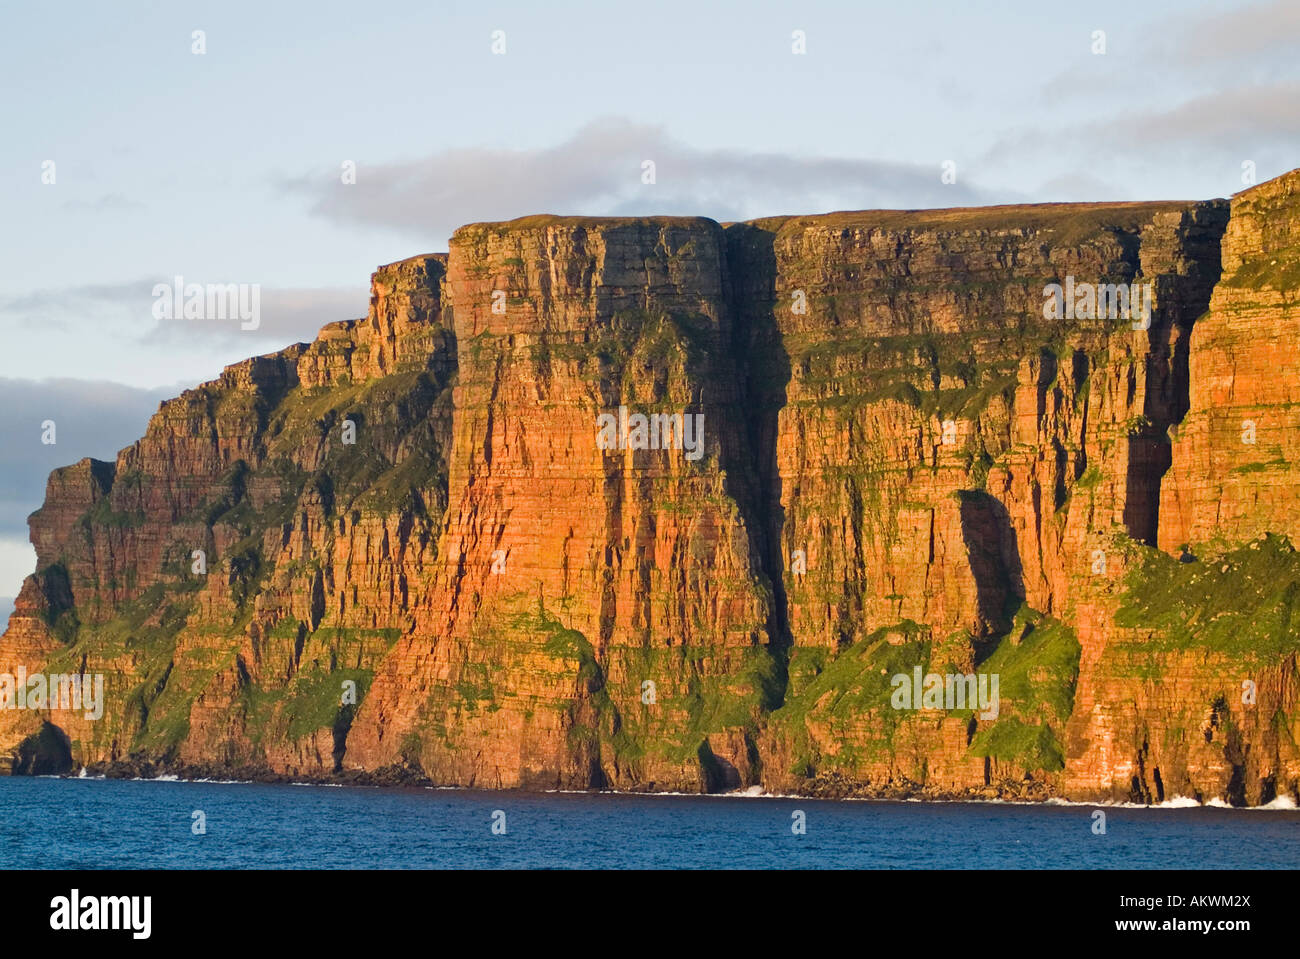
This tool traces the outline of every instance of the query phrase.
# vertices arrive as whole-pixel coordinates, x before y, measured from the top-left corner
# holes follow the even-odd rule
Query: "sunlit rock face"
[[[1300,518],[1292,451],[1296,432],[1295,173],[1225,201],[1055,205],[786,217],[723,226],[703,218],[592,219],[543,216],[462,227],[447,253],[414,257],[376,270],[367,317],[326,327],[314,342],[244,362],[159,408],[144,437],[110,464],[87,460],[55,472],[30,527],[39,558],[0,645],[0,671],[102,673],[107,693],[101,719],[62,706],[0,710],[0,743],[18,771],[53,764],[508,787],[715,790],[749,785],[822,794],[1224,798],[1257,804],[1297,790],[1296,633],[1289,616],[1300,578],[1289,541]],[[996,677],[997,702],[953,702],[962,677]],[[920,695],[930,676],[950,695]]]

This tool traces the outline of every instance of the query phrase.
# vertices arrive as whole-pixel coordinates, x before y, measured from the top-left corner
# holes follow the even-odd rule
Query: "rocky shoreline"
[[[65,775],[61,778],[99,777],[123,780],[142,780],[173,778],[183,781],[217,781],[280,784],[338,785],[371,787],[476,788],[462,784],[437,783],[420,771],[407,766],[395,765],[375,771],[348,770],[327,775],[305,773],[294,775],[280,773],[266,767],[223,767],[188,764],[170,764],[141,760],[91,763],[77,775]],[[817,776],[792,793],[770,794],[774,797],[787,795],[830,800],[858,800],[989,801],[1041,802],[1058,797],[1047,784],[1035,781],[1016,782],[1009,780],[981,788],[941,789],[904,779],[883,783],[864,783],[833,773]],[[646,788],[606,790],[592,789],[591,793],[611,792],[626,795],[678,795],[678,790],[657,790],[651,784]],[[700,795],[725,795],[729,793],[700,790]],[[544,793],[551,790],[523,789],[514,791]]]
[[[941,789],[906,780],[882,783],[861,783],[830,774],[815,779],[791,792],[755,792],[745,789],[716,792],[699,791],[698,795],[721,797],[741,795],[752,798],[941,803],[1011,803],[1042,804],[1055,799],[1072,805],[1105,807],[1119,804],[1155,807],[1161,803],[1144,802],[1136,796],[1122,801],[1111,798],[1090,801],[1059,796],[1050,786],[1041,782],[1017,782],[1009,780],[980,788]],[[234,769],[188,765],[168,765],[145,762],[92,763],[76,775],[67,774],[56,776],[63,779],[99,778],[129,781],[165,780],[198,783],[223,783],[331,786],[351,786],[369,788],[480,789],[484,791],[543,795],[557,791],[532,788],[487,789],[470,785],[437,783],[415,770],[396,766],[372,772],[350,771],[326,776],[281,774],[263,767]],[[658,790],[653,788],[565,790],[593,795],[652,796],[669,797],[683,795],[679,790]],[[1251,805],[1224,804],[1222,808],[1259,808]],[[1203,798],[1195,800],[1205,806]]]

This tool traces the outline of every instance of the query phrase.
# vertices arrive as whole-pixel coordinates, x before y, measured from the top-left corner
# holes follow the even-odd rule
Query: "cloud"
[[[69,379],[31,380],[0,378],[0,406],[6,413],[0,420],[0,537],[26,537],[26,517],[42,504],[47,476],[55,468],[76,462],[87,456],[107,460],[114,459],[118,450],[131,444],[144,433],[148,420],[163,399],[180,393],[179,387],[146,391],[116,383]],[[55,423],[55,445],[42,444],[42,424],[48,419]]]
[[[46,328],[66,328],[66,317],[106,309],[116,314],[125,314],[140,307],[142,289],[146,298],[152,285],[147,279],[113,284],[93,284],[38,290],[0,301],[0,316],[10,316]]]
[[[1064,108],[1070,100],[1076,109],[1088,102],[1143,102],[1151,110],[1160,102],[1215,93],[1229,97],[1258,87],[1281,86],[1300,80],[1300,61],[1295,54],[1300,45],[1300,5],[1293,0],[1273,0],[1241,8],[1203,13],[1182,12],[1147,23],[1134,22],[1109,32],[1110,48],[1105,56],[1093,56],[1081,42],[1067,68],[1045,83],[1038,92],[1040,106]]]
[[[258,297],[260,317],[256,330],[242,330],[240,319],[191,319],[177,318],[158,320],[142,339],[178,345],[206,339],[219,339],[229,342],[261,341],[278,347],[297,342],[312,341],[323,326],[334,321],[365,317],[368,307],[368,293],[363,285],[345,288],[261,289]],[[193,279],[185,277],[187,284]]]
[[[87,285],[36,291],[0,302],[0,315],[12,315],[26,324],[49,329],[69,330],[69,317],[95,317],[98,322],[116,322],[123,330],[138,330],[138,342],[173,347],[189,345],[200,349],[215,342],[248,344],[248,356],[297,342],[313,340],[322,326],[335,321],[363,317],[367,310],[368,295],[364,284],[343,288],[259,288],[260,322],[256,330],[244,331],[237,317],[225,319],[158,319],[153,316],[154,288],[157,284],[173,285],[173,276],[136,279],[118,284]],[[227,278],[208,279],[191,275],[183,277],[185,283],[227,283]]]
[[[1255,160],[1261,169],[1273,168],[1271,175],[1289,170],[1300,153],[1300,113],[1295,108],[1300,99],[1300,82],[1248,86],[1194,97],[1168,107],[1132,110],[1101,119],[1090,119],[1056,128],[1023,128],[995,142],[979,161],[982,166],[1034,155],[1058,157],[1067,149],[1089,157],[1088,176],[1095,177],[1103,169],[1135,163],[1160,166],[1191,161],[1200,167],[1215,166],[1230,170],[1246,159]]]
[[[0,632],[6,628],[8,619],[14,608],[14,602],[12,597],[0,597]]]
[[[1300,6],[1293,0],[1273,0],[1248,7],[1193,17],[1182,14],[1157,26],[1156,35],[1167,39],[1156,45],[1163,60],[1180,65],[1183,69],[1192,70],[1210,65],[1221,68],[1255,67],[1267,62],[1295,66],[1296,51],[1300,44]]]
[[[611,117],[583,127],[559,145],[530,150],[451,149],[411,162],[358,167],[356,184],[342,184],[337,174],[280,182],[282,191],[308,196],[313,213],[338,222],[390,229],[439,241],[464,223],[506,219],[538,213],[605,215],[694,214],[726,221],[768,215],[852,209],[973,205],[1018,197],[992,196],[961,180],[952,185],[941,184],[939,167],[864,159],[806,157],[790,154],[696,149],[670,137],[663,128]],[[643,182],[644,161],[654,162],[654,184]]]
[[[1200,96],[1168,109],[1144,111],[1121,116],[1112,121],[1094,123],[1086,129],[1115,137],[1117,142],[1140,142],[1143,147],[1194,147],[1224,150],[1236,155],[1258,143],[1285,145],[1294,155],[1300,144],[1300,83],[1241,88]]]

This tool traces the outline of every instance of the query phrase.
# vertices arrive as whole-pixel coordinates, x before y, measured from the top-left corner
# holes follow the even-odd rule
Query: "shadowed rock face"
[[[145,436],[110,465],[87,460],[55,472],[31,526],[38,557],[0,646],[0,671],[103,672],[108,705],[99,721],[67,708],[0,711],[0,743],[21,771],[72,762],[120,771],[158,768],[510,787],[711,790],[752,784],[824,794],[1203,795],[1257,803],[1297,789],[1295,635],[1288,618],[1300,581],[1285,535],[1300,518],[1285,449],[1296,376],[1273,376],[1296,346],[1274,256],[1292,266],[1293,173],[1226,202],[1034,206],[780,218],[723,226],[703,218],[604,219],[541,217],[461,228],[446,255],[418,256],[377,270],[367,318],[326,327],[315,342],[244,362],[159,408]],[[1047,318],[1044,285],[1151,284],[1153,311],[1146,329],[1120,317]],[[893,676],[997,673],[998,707],[897,708]],[[1259,443],[1244,453],[1226,442],[1237,406],[1260,410]],[[1183,563],[1163,553],[1219,532],[1229,553]],[[1231,635],[1205,625],[1220,607],[1241,620]],[[1233,324],[1245,312],[1256,341]]]

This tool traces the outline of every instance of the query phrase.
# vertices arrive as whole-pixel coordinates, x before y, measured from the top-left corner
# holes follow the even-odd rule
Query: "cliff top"
[[[445,264],[448,256],[447,252],[434,252],[410,256],[394,262],[382,264],[377,267],[377,271],[384,271],[393,269],[408,264],[417,264],[426,262],[432,260]]]
[[[1219,199],[1204,201],[1132,201],[1022,204],[922,209],[875,209],[808,214],[778,215],[737,222],[719,222],[707,217],[677,216],[605,217],[536,214],[505,221],[488,221],[465,224],[453,233],[452,243],[471,235],[552,227],[613,228],[635,224],[707,228],[747,226],[773,232],[818,227],[848,229],[925,230],[946,229],[983,231],[1061,229],[1076,233],[1108,228],[1136,229],[1158,214],[1183,211],[1197,206],[1228,202]]]
[[[843,228],[915,229],[929,230],[944,228],[982,230],[1018,230],[1056,228],[1067,224],[1087,228],[1115,227],[1136,228],[1156,214],[1180,211],[1206,203],[1218,203],[1227,201],[1212,200],[1208,201],[1138,201],[1024,204],[926,209],[845,211],[751,221],[756,226],[780,220],[782,229],[800,229],[812,226]]]
[[[590,229],[611,228],[640,224],[656,226],[668,226],[718,228],[719,224],[711,218],[699,216],[679,216],[667,215],[618,217],[608,216],[571,216],[551,214],[536,214],[505,221],[488,221],[466,224],[458,228],[452,235],[452,242],[463,235],[471,233],[496,232],[518,229],[522,230],[556,226],[581,227]]]
[[[1293,193],[1300,189],[1300,167],[1287,172],[1249,187],[1231,195],[1234,201],[1248,197],[1252,194],[1276,195]]]

